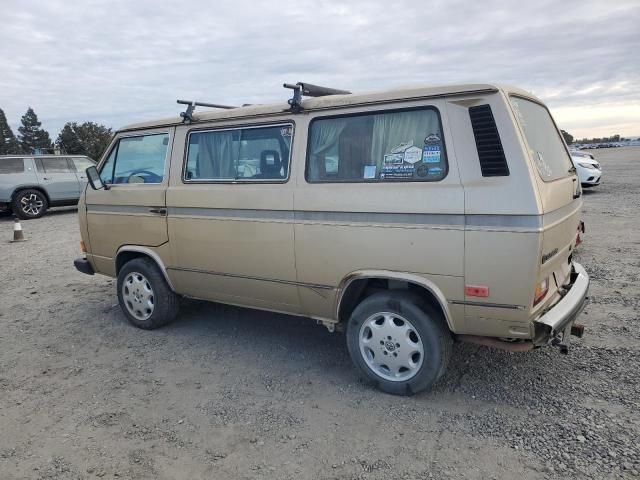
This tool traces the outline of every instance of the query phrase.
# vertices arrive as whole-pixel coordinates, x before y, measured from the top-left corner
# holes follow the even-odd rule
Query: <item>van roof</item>
[[[358,94],[346,94],[307,98],[303,99],[303,107],[305,111],[313,111],[362,105],[387,103],[400,100],[416,100],[426,98],[446,97],[465,94],[495,92],[501,91],[531,98],[542,103],[530,93],[516,87],[494,84],[478,83],[480,84],[466,84],[414,87],[396,89]],[[278,115],[291,115],[290,106],[285,101],[273,104],[258,104],[222,110],[199,109],[193,115],[194,122],[225,120]],[[179,116],[131,124],[121,128],[118,132],[183,124],[183,119]]]

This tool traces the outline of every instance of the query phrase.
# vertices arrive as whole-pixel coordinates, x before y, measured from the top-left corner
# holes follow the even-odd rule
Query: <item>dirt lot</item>
[[[11,245],[11,219],[0,219],[0,479],[159,478],[163,479],[264,478],[292,479],[553,478],[635,478],[640,473],[640,220],[640,148],[597,150],[604,172],[604,184],[584,194],[587,238],[578,255],[592,277],[592,300],[581,320],[587,325],[587,337],[575,341],[568,357],[546,348],[527,354],[510,354],[470,345],[457,345],[448,373],[432,392],[406,399],[385,395],[366,386],[350,363],[343,336],[301,319],[185,300],[179,322],[150,333],[128,326],[116,303],[115,286],[110,278],[84,276],[73,269],[79,237],[75,210],[67,210],[22,224],[29,242]]]

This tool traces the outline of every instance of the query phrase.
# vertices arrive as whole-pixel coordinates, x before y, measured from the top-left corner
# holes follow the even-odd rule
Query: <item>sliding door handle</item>
[[[150,208],[149,211],[151,213],[157,214],[162,216],[166,216],[167,214],[167,209],[165,208]]]

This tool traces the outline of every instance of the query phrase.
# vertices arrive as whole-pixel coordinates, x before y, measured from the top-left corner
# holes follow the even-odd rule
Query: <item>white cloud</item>
[[[121,0],[83,2],[2,0],[3,21],[0,31],[0,106],[15,127],[29,104],[35,109],[44,125],[53,135],[67,121],[94,120],[114,127],[152,117],[176,114],[177,97],[233,104],[264,102],[285,98],[282,82],[304,81],[361,91],[405,85],[487,81],[515,84],[538,95],[549,104],[561,126],[575,135],[640,134],[640,110],[640,62],[635,60],[640,49],[640,29],[636,26],[640,11],[638,1],[549,1],[528,2],[417,1],[377,2],[359,0],[348,2],[299,0],[295,2],[253,1],[242,0],[211,2],[197,0],[164,4],[147,0],[132,2]]]

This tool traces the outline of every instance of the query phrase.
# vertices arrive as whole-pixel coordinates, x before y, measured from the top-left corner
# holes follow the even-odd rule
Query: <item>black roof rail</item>
[[[284,88],[292,89],[294,93],[292,98],[287,101],[293,111],[298,111],[302,110],[302,96],[315,97],[334,95],[350,94],[353,93],[349,91],[320,86],[302,82],[298,82],[297,84],[293,84],[283,83]]]
[[[187,108],[185,112],[181,112],[180,115],[183,119],[183,123],[191,123],[193,120],[193,116],[192,116],[196,106],[211,108],[226,109],[233,109],[238,107],[225,105],[208,103],[193,101],[181,100],[177,100],[177,103],[187,105]]]

